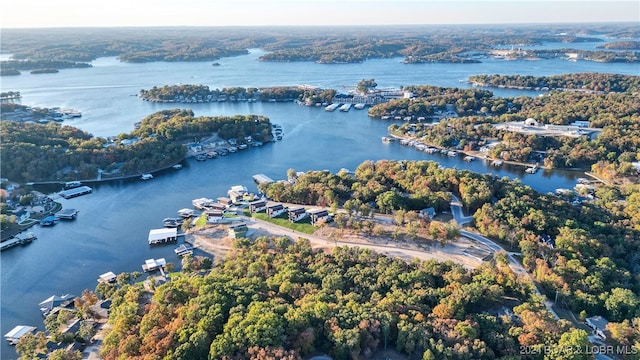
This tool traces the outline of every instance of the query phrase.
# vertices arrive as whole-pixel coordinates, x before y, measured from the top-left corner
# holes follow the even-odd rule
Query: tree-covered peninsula
[[[306,86],[278,86],[258,88],[252,87],[248,88],[240,87],[233,87],[218,89],[211,89],[205,85],[197,85],[186,84],[182,85],[166,85],[149,89],[141,89],[138,96],[145,101],[156,102],[183,103],[210,102],[237,101],[278,101],[276,102],[298,100],[310,104],[331,102],[337,93],[335,89],[323,89]]]
[[[115,139],[97,137],[73,127],[53,123],[45,124],[4,121],[0,122],[0,154],[2,158],[1,171],[3,176],[17,182],[61,181],[76,180],[97,180],[100,173],[100,179],[131,176],[168,167],[184,159],[187,150],[183,143],[197,138],[211,136],[213,132],[223,139],[238,139],[244,142],[247,135],[259,141],[268,141],[272,139],[270,120],[261,116],[246,115],[211,117],[195,117],[191,110],[163,110],[151,115],[142,120],[139,128],[130,133],[119,134]]]
[[[542,90],[540,89],[553,90],[572,90],[589,92],[589,91],[606,93],[613,92],[624,92],[635,93],[640,91],[640,76],[634,76],[617,74],[595,73],[577,73],[575,74],[568,74],[536,77],[528,75],[476,75],[469,77],[469,82],[475,85],[480,86],[511,88]]]

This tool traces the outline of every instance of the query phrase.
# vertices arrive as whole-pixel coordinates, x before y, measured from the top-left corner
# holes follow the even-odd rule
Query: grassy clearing
[[[316,227],[310,224],[310,220],[308,218],[304,219],[299,222],[295,223],[290,222],[287,217],[280,216],[275,218],[271,218],[265,213],[256,213],[251,215],[258,219],[272,223],[276,225],[280,226],[296,231],[307,234],[312,234],[316,231]]]
[[[206,214],[203,214],[196,220],[195,225],[196,226],[205,226],[207,223],[207,218]]]

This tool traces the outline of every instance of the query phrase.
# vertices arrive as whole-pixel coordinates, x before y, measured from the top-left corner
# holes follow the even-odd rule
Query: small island
[[[19,70],[13,69],[6,69],[2,68],[4,69],[0,69],[0,76],[12,76],[21,75],[21,73]]]
[[[58,73],[59,71],[58,69],[48,68],[46,69],[36,69],[29,72],[32,74],[43,74],[54,73]]]

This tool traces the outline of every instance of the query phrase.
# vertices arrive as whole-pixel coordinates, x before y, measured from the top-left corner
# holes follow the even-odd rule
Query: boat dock
[[[153,229],[149,231],[148,240],[149,245],[159,244],[163,243],[176,241],[178,236],[176,228],[162,228],[158,229]]]
[[[143,271],[145,272],[149,272],[157,270],[161,270],[162,271],[164,266],[166,266],[166,262],[165,258],[160,258],[158,259],[149,259],[145,260],[145,262],[142,266]]]
[[[253,176],[253,179],[258,185],[263,184],[269,184],[274,182],[274,180],[263,174],[257,174]]]
[[[193,248],[184,244],[181,244],[181,245],[174,249],[174,251],[178,256],[182,257],[188,255],[192,255],[193,253]]]
[[[78,213],[79,213],[79,210],[75,209],[63,209],[57,213],[58,218],[68,220],[72,220],[76,218]]]
[[[342,105],[341,105],[339,109],[339,110],[343,112],[347,112],[351,109],[352,105],[351,103],[346,103]]]
[[[18,245],[25,245],[32,242],[34,240],[38,238],[32,233],[28,233],[26,234],[18,234],[8,240],[1,243],[0,250],[0,252]]]
[[[88,186],[81,186],[79,187],[78,187],[62,191],[58,194],[63,198],[68,199],[83,195],[88,194],[92,192],[92,188]]]
[[[342,104],[337,103],[333,103],[325,107],[325,111],[332,112],[336,110]]]
[[[4,335],[5,339],[9,342],[10,345],[16,345],[21,338],[27,334],[35,332],[36,328],[32,326],[18,325],[10,331]]]

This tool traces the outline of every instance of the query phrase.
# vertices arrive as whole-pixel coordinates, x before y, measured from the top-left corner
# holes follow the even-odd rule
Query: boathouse
[[[229,206],[233,204],[233,202],[230,198],[226,197],[218,197],[217,199],[218,203],[222,204],[226,206]]]
[[[238,191],[232,190],[228,192],[229,197],[233,203],[237,203],[243,201],[245,193],[240,192]]]
[[[32,333],[36,330],[36,327],[31,326],[19,325],[15,327],[10,331],[4,335],[5,339],[9,342],[10,345],[16,345],[20,339],[21,338],[27,334]]]
[[[249,202],[249,207],[250,213],[255,213],[265,211],[267,207],[267,202],[264,200],[258,200],[250,203]]]
[[[58,194],[63,198],[68,199],[79,196],[91,193],[93,189],[87,186],[81,186],[79,187],[78,187],[62,191]]]
[[[308,214],[305,209],[306,208],[300,207],[296,208],[290,208],[289,211],[289,221],[291,222],[295,222],[299,221],[308,216]]]
[[[63,209],[57,213],[57,216],[61,219],[71,220],[75,219],[79,211],[80,210],[74,209]]]
[[[273,203],[275,204],[268,205],[266,209],[266,212],[269,217],[272,218],[276,217],[280,215],[286,211],[286,208],[280,203]]]
[[[153,229],[149,231],[148,240],[149,245],[175,241],[177,240],[177,228],[162,228],[160,229]]]
[[[312,209],[308,211],[309,217],[310,215],[311,223],[315,226],[317,222],[321,221],[325,221],[329,219],[330,217],[327,209]]]
[[[116,281],[117,277],[114,272],[109,271],[109,272],[102,274],[99,276],[98,281],[100,283],[112,283]]]
[[[149,259],[145,260],[145,264],[141,265],[144,272],[148,272],[158,270],[158,269],[162,270],[163,267],[166,266],[166,262],[165,258],[161,258],[157,259]]]
[[[274,180],[263,174],[257,174],[253,176],[254,181],[259,185],[262,184],[269,184],[274,182]]]

